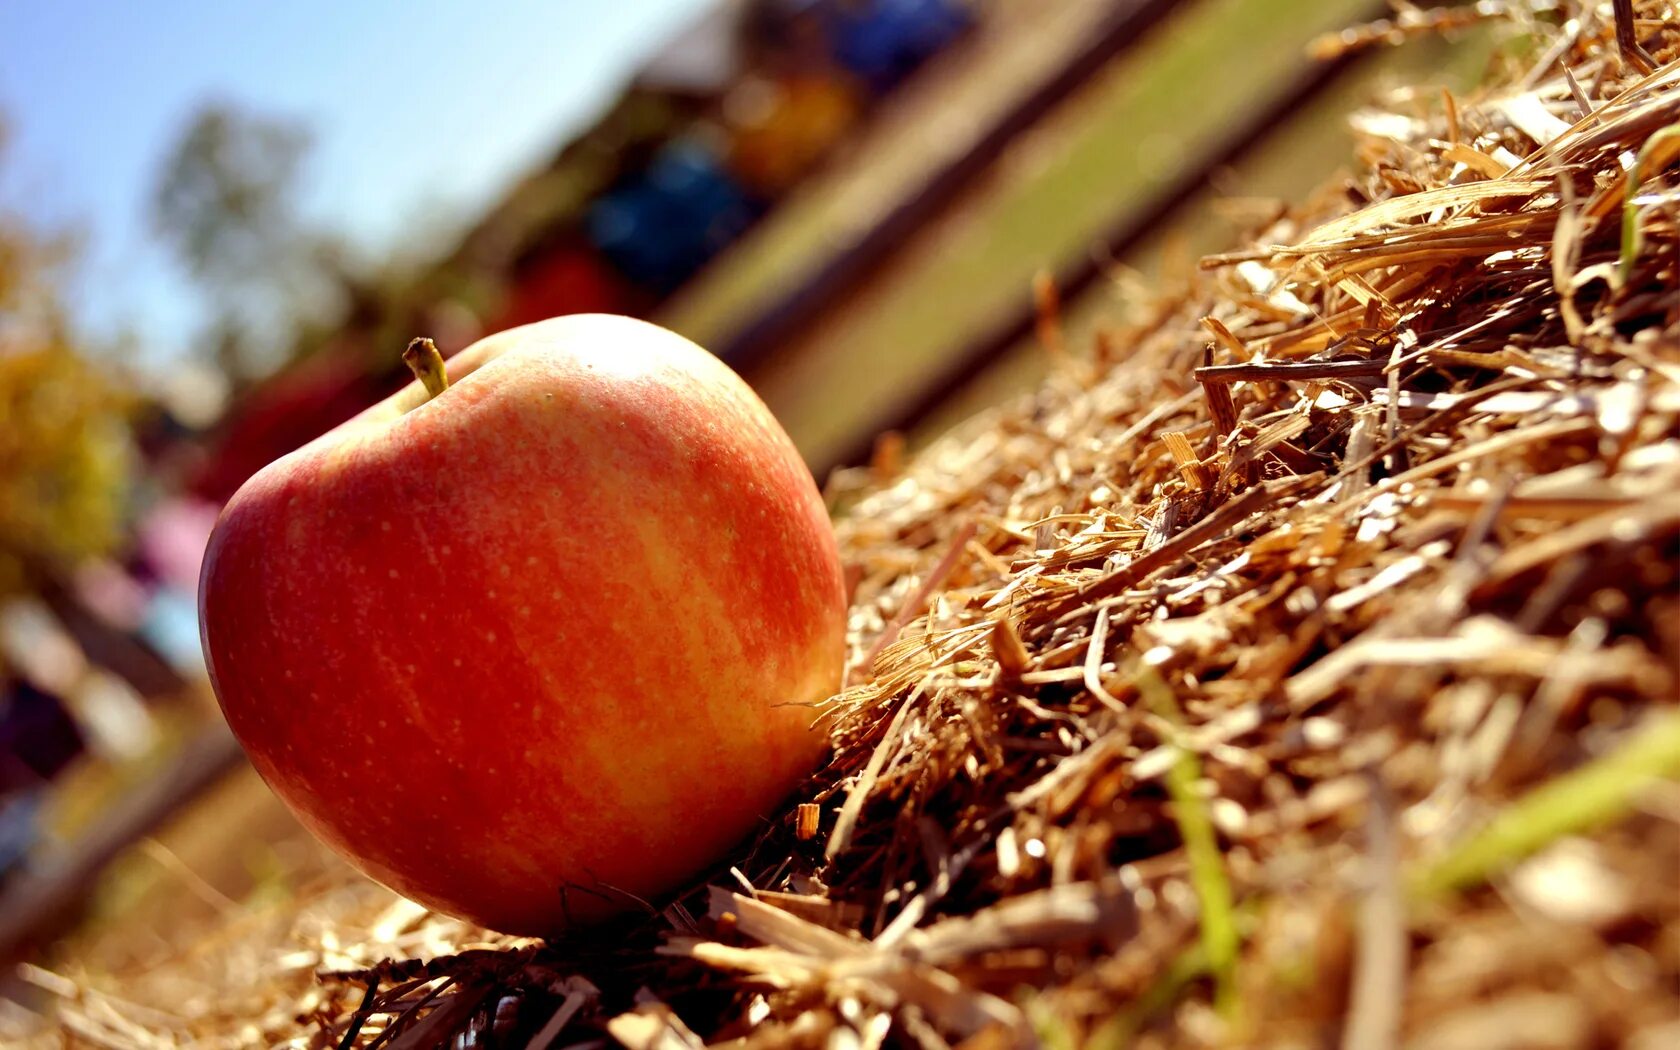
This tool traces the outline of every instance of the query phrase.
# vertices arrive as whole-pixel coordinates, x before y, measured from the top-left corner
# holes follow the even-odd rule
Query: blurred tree
[[[153,228],[171,245],[186,271],[205,292],[210,319],[202,339],[208,352],[236,383],[253,378],[280,362],[302,327],[342,311],[346,294],[357,288],[342,241],[308,226],[298,208],[299,181],[310,139],[301,125],[216,103],[199,110],[168,154],[150,203]]]
[[[94,361],[77,349],[64,310],[59,287],[70,246],[63,240],[43,234],[18,216],[0,210],[0,598],[30,585],[32,573],[67,567],[82,558],[110,550],[119,540],[133,452],[126,420],[130,399],[110,373],[110,363]],[[0,126],[0,160],[4,160],[4,129]]]

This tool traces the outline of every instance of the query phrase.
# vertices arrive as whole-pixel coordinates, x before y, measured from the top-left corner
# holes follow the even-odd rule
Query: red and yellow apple
[[[811,476],[777,421],[737,375],[696,345],[651,324],[611,315],[563,316],[487,337],[453,358],[435,397],[420,382],[259,472],[229,502],[209,542],[200,595],[203,642],[213,684],[229,723],[259,772],[309,829],[374,878],[420,903],[506,932],[548,934],[676,889],[749,833],[818,763],[827,745],[813,707],[840,685],[846,603],[835,536]]]

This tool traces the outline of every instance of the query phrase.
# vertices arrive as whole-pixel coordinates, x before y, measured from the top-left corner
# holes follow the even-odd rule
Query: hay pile
[[[1680,709],[1680,27],[1671,4],[1637,3],[1637,50],[1619,49],[1608,3],[1537,16],[1516,5],[1483,4],[1539,41],[1477,99],[1407,98],[1360,116],[1362,174],[1260,232],[1255,249],[1207,260],[1198,287],[1100,343],[1026,402],[975,420],[908,464],[839,477],[844,552],[857,571],[851,687],[833,700],[834,763],[728,871],[660,913],[549,946],[497,937],[438,917],[342,876],[280,911],[249,916],[162,966],[112,979],[31,969],[30,979],[62,995],[59,1038],[92,1045],[513,1046],[747,1047],[904,1045],[1501,1047],[1680,1046]]]

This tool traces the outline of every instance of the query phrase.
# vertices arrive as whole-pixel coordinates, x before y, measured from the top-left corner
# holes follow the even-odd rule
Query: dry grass
[[[965,1046],[1651,1047],[1680,1042],[1680,262],[1680,34],[1671,5],[1645,2],[1634,27],[1657,70],[1621,58],[1608,3],[1539,21],[1518,5],[1487,5],[1539,34],[1541,48],[1475,99],[1399,98],[1361,117],[1364,174],[1259,232],[1254,249],[1206,261],[1200,287],[1073,360],[1031,399],[977,419],[907,464],[835,479],[844,549],[858,576],[852,627],[853,685],[833,700],[834,762],[720,878],[660,912],[549,946],[509,940],[425,913],[365,884],[337,879],[278,911],[247,917],[149,973],[29,972],[63,999],[47,1041],[94,1045],[529,1046]]]

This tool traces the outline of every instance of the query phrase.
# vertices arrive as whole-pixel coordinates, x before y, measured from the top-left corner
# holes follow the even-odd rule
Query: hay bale
[[[1619,26],[1606,5],[1571,5],[1549,18],[1518,4],[1482,4],[1453,16],[1509,18],[1540,44],[1473,99],[1409,99],[1359,115],[1361,174],[1260,231],[1252,248],[1205,260],[1199,285],[1073,361],[1028,399],[976,419],[887,477],[860,471],[835,478],[842,543],[856,574],[850,688],[830,702],[836,751],[831,765],[715,886],[609,930],[543,946],[471,930],[344,879],[145,975],[26,974],[62,998],[57,1037],[98,1045],[570,1046],[1017,1044],[1397,1046],[1654,1045],[1671,1034],[1680,945],[1680,713],[1676,704],[1680,630],[1680,29],[1668,4],[1644,2]],[[1433,24],[1416,13],[1326,46],[1359,46]]]

